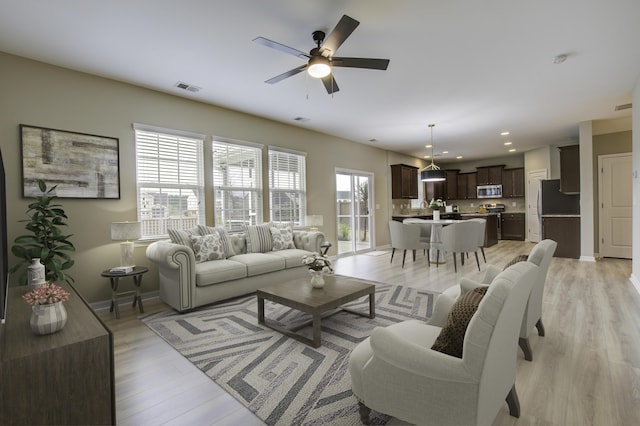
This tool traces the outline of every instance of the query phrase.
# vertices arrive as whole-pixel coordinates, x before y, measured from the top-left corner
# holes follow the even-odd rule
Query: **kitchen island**
[[[497,213],[464,213],[460,215],[460,219],[465,220],[475,218],[481,218],[486,220],[485,241],[484,247],[490,247],[498,243],[498,226],[499,226]]]

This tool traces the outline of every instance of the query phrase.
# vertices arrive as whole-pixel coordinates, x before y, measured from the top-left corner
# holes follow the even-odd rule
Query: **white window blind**
[[[306,212],[306,159],[304,155],[281,151],[276,149],[269,149],[269,197],[270,217],[272,221],[279,222],[290,222],[298,226],[303,226]]]
[[[243,224],[251,225],[263,223],[261,162],[262,148],[240,144],[214,140],[212,144],[213,164],[214,207],[215,221],[216,226],[222,226],[229,230],[240,230]]]
[[[142,225],[142,238],[167,237],[167,229],[189,229],[204,223],[203,139],[165,133],[135,129],[138,206],[138,218]]]

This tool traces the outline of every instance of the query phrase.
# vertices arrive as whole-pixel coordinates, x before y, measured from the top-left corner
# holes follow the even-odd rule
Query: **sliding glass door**
[[[336,174],[336,190],[337,234],[338,238],[337,251],[338,256],[358,253],[371,250],[373,246],[372,226],[373,222],[372,213],[373,175],[368,173],[337,169]]]

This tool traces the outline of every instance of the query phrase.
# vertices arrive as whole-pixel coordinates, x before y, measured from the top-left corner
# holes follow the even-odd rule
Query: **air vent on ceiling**
[[[195,93],[201,90],[202,88],[182,82],[177,82],[175,85],[175,87],[185,90]]]
[[[628,103],[626,104],[618,105],[615,107],[615,111],[619,111],[628,109],[632,108],[632,103]]]

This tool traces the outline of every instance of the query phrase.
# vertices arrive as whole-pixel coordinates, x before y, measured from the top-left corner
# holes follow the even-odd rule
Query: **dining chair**
[[[475,223],[476,223],[476,231],[477,242],[482,254],[484,262],[486,263],[486,258],[484,250],[485,244],[486,238],[485,240],[486,232],[486,219],[480,218],[473,218],[468,220]]]
[[[416,256],[416,250],[426,250],[428,264],[430,267],[429,254],[429,250],[430,246],[428,242],[421,239],[421,234],[422,230],[420,224],[412,223],[405,223],[393,220],[389,220],[389,225],[392,250],[391,261],[392,263],[396,248],[397,249],[403,249],[403,256],[402,267],[404,267],[406,254],[406,250],[412,250],[414,263]]]
[[[464,266],[465,253],[473,252],[475,256],[478,270],[480,270],[479,258],[477,253],[478,245],[478,239],[476,234],[478,229],[477,223],[469,221],[462,221],[447,226],[442,229],[442,247],[445,253],[450,251],[453,255],[454,265],[454,271],[457,272],[457,254],[461,254],[461,265]]]

